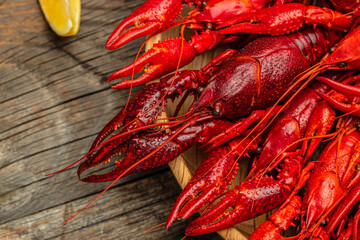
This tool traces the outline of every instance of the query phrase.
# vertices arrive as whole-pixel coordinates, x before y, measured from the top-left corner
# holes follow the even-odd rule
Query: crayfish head
[[[358,47],[358,43],[360,40],[360,27],[357,27],[343,38],[340,42],[333,47],[329,49],[329,53],[323,58],[320,64],[323,68],[331,70],[351,70],[356,69],[354,70],[360,69],[360,48]]]

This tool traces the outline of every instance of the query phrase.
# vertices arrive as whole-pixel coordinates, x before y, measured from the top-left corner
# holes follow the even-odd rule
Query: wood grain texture
[[[161,168],[124,178],[79,216],[63,226],[57,225],[77,212],[106,187],[108,183],[96,184],[81,183],[77,178],[75,167],[50,177],[44,175],[58,170],[68,165],[86,153],[97,133],[119,110],[127,100],[128,91],[117,91],[110,88],[106,79],[111,73],[133,61],[143,39],[137,40],[115,51],[105,51],[104,44],[108,36],[119,22],[141,4],[145,0],[82,0],[82,19],[79,33],[74,37],[60,38],[49,29],[36,0],[2,0],[0,4],[0,178],[0,239],[180,239],[188,222],[176,222],[170,230],[166,231],[161,227],[147,233],[143,231],[165,221],[181,189],[167,167]],[[221,239],[216,233],[188,239]]]

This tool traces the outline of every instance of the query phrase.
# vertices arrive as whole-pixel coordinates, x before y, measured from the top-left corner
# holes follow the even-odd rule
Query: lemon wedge
[[[46,19],[48,22],[51,28],[57,35],[62,36],[73,36],[78,32],[80,24],[81,6],[81,0],[39,0],[39,3]]]

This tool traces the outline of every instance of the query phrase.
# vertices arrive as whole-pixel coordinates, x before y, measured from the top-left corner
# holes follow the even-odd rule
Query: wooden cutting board
[[[205,155],[203,151],[197,150],[195,146],[190,149],[168,164],[182,189],[184,188],[191,178],[194,172],[204,159]],[[218,231],[219,235],[226,240],[243,240],[247,239],[259,224],[266,220],[266,214],[254,219],[238,224],[233,227],[224,230]],[[195,58],[193,62],[181,69],[199,69],[204,66],[213,58],[224,50],[224,47],[213,51],[209,51]],[[146,46],[146,50],[151,48],[154,44],[161,40],[180,35],[179,30],[175,28],[158,35],[148,40]],[[245,160],[239,162],[239,171],[231,187],[233,187],[241,182],[247,175],[249,162]],[[177,100],[173,103],[169,102],[165,113],[160,118],[165,118],[168,116],[172,116],[178,102]],[[191,103],[191,99],[186,101],[179,114],[180,115],[185,114]]]

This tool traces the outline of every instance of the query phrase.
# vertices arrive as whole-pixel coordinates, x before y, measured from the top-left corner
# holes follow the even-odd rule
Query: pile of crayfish
[[[166,223],[166,230],[177,219],[186,219],[196,213],[202,214],[185,229],[186,236],[203,234],[224,229],[276,209],[269,219],[257,228],[249,239],[282,239],[281,233],[291,226],[296,228],[294,239],[360,239],[360,170],[360,29],[358,25],[360,4],[357,0],[331,0],[311,5],[310,1],[262,0],[149,0],[121,22],[106,42],[107,49],[116,49],[137,38],[148,35],[153,36],[176,26],[193,30],[194,34],[188,40],[181,36],[158,42],[130,65],[112,74],[109,80],[132,76],[143,71],[140,77],[118,83],[113,88],[122,89],[145,84],[160,77],[160,81],[147,84],[101,131],[77,171],[80,181],[91,182],[116,181],[121,177],[168,163],[195,144],[206,149],[207,156],[177,200]],[[197,56],[216,47],[230,44],[234,47],[224,51],[199,70],[177,70],[189,63]],[[247,178],[232,189],[227,188],[238,171],[238,162],[243,158],[249,158],[252,162]],[[154,122],[164,110],[167,99],[182,98],[173,116],[165,123]],[[112,171],[102,174],[83,174],[91,169],[114,158],[116,166]],[[193,101],[186,114],[178,116],[179,109],[191,94]],[[184,4],[192,5],[193,9],[185,16],[179,17]]]

